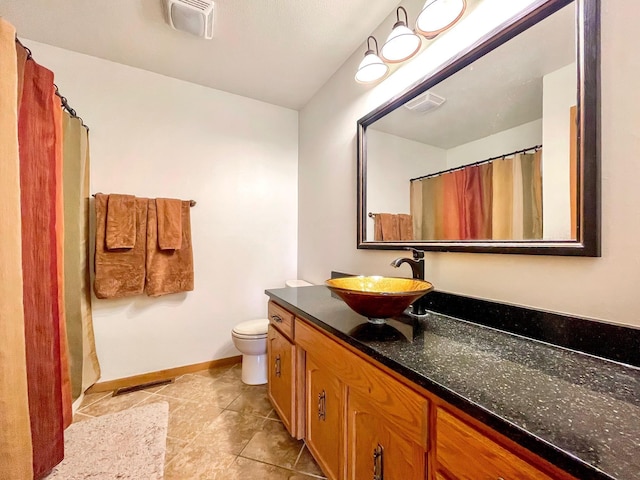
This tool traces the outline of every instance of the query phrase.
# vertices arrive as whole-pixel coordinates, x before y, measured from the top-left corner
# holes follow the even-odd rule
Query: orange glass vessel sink
[[[407,307],[432,290],[434,286],[429,282],[416,279],[377,276],[353,276],[326,280],[325,285],[345,302],[355,312],[366,317],[373,323],[384,323],[384,319],[394,317],[403,313]]]

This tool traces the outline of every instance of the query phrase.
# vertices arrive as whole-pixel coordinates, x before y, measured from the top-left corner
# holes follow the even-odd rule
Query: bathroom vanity
[[[638,368],[431,311],[418,319],[404,315],[390,320],[384,325],[374,325],[348,308],[324,286],[268,290],[270,323],[268,341],[270,399],[288,431],[296,438],[303,439],[329,479],[431,480],[482,479],[637,479],[640,472],[640,372]],[[541,326],[533,314],[530,325]],[[639,332],[630,330],[635,341]],[[497,312],[486,310],[487,317]]]

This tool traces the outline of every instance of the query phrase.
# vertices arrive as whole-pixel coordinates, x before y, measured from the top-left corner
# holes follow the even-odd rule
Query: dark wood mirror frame
[[[357,121],[357,249],[386,249],[397,250],[409,247],[427,251],[438,251],[600,257],[600,0],[546,0],[535,4],[507,22],[443,65],[434,73],[424,78]],[[433,241],[382,242],[376,241],[366,241],[366,225],[367,221],[366,202],[367,195],[366,174],[367,170],[366,129],[371,124],[460,70],[573,1],[576,2],[577,61],[578,71],[578,163],[581,174],[578,184],[577,240],[500,241],[496,240]]]

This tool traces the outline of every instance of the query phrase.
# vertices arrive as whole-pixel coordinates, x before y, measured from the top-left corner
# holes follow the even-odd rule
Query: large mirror
[[[396,249],[409,246],[426,250],[559,255],[599,256],[599,13],[597,0],[551,0],[537,3],[433,74],[358,121],[358,248]]]

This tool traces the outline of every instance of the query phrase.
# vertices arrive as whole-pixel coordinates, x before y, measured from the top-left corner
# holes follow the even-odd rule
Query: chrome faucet
[[[412,270],[412,277],[415,279],[425,280],[424,257],[424,252],[409,247],[413,254],[413,259],[404,257],[397,258],[391,262],[391,266],[398,268],[404,263],[408,263]],[[411,305],[411,310],[414,315],[424,315],[426,312],[426,308],[422,299],[419,299]]]

